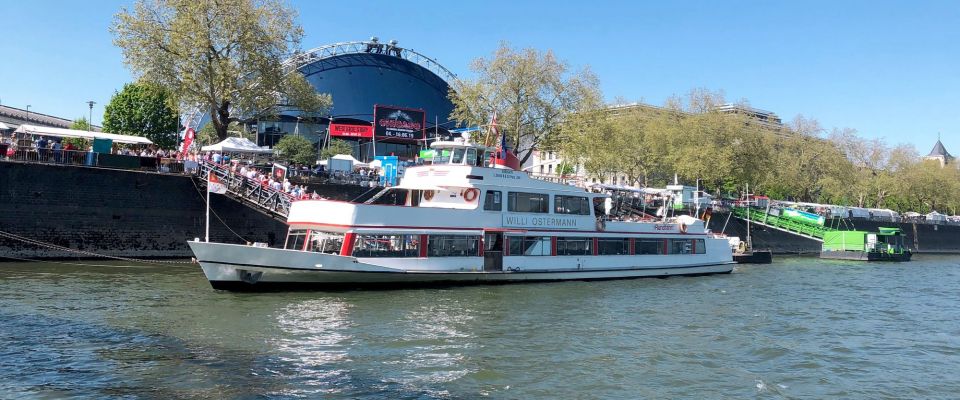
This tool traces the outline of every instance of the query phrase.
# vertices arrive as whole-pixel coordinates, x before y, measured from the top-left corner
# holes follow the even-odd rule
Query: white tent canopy
[[[19,133],[43,136],[61,137],[68,138],[101,139],[109,139],[116,143],[135,144],[154,144],[148,139],[143,137],[97,132],[48,127],[29,125],[21,125],[14,133]]]
[[[260,147],[248,139],[235,137],[229,137],[224,140],[216,144],[201,147],[202,151],[226,152],[243,153],[247,153],[268,154],[273,153],[273,150]]]
[[[358,160],[351,155],[344,155],[340,154],[342,155],[335,155],[330,158],[337,160],[347,160],[351,161],[353,166],[358,167],[366,167],[368,164],[362,162]]]

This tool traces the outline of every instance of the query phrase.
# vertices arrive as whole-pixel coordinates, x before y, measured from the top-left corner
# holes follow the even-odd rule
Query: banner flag
[[[219,177],[212,171],[209,173],[207,187],[209,193],[224,194],[227,192],[227,186],[220,182]]]
[[[187,153],[189,149],[192,144],[196,134],[193,128],[187,128],[183,139],[182,146],[180,150],[181,157]]]

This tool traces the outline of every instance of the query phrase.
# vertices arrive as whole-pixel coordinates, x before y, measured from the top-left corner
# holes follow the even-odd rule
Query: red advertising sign
[[[330,124],[330,135],[334,137],[350,137],[371,138],[373,135],[373,127],[369,125],[360,125],[338,124]]]

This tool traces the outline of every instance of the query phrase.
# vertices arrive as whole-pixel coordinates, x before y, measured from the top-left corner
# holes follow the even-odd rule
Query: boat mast
[[[749,188],[749,182],[746,185],[747,214],[747,238],[746,236],[747,244],[747,248],[752,249],[751,233],[750,228],[750,216],[751,208],[750,210],[751,198]]]

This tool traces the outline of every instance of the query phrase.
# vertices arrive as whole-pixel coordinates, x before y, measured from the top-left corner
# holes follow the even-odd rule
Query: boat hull
[[[819,258],[826,259],[855,260],[860,261],[876,261],[899,262],[907,262],[911,260],[912,256],[912,252],[905,252],[896,254],[892,254],[879,252],[849,251],[822,251]]]
[[[763,250],[761,251],[756,251],[741,253],[734,253],[733,256],[734,261],[741,264],[772,264],[772,252],[768,250]]]
[[[648,266],[632,268],[541,270],[525,270],[488,271],[464,269],[457,271],[442,271],[436,270],[408,271],[365,263],[355,258],[336,255],[222,244],[190,242],[205,275],[215,289],[243,291],[298,290],[304,289],[339,290],[364,288],[385,289],[428,286],[450,286],[579,280],[598,280],[629,279],[647,277],[692,276],[730,273],[735,265],[732,261],[726,260],[689,265],[663,266]]]

